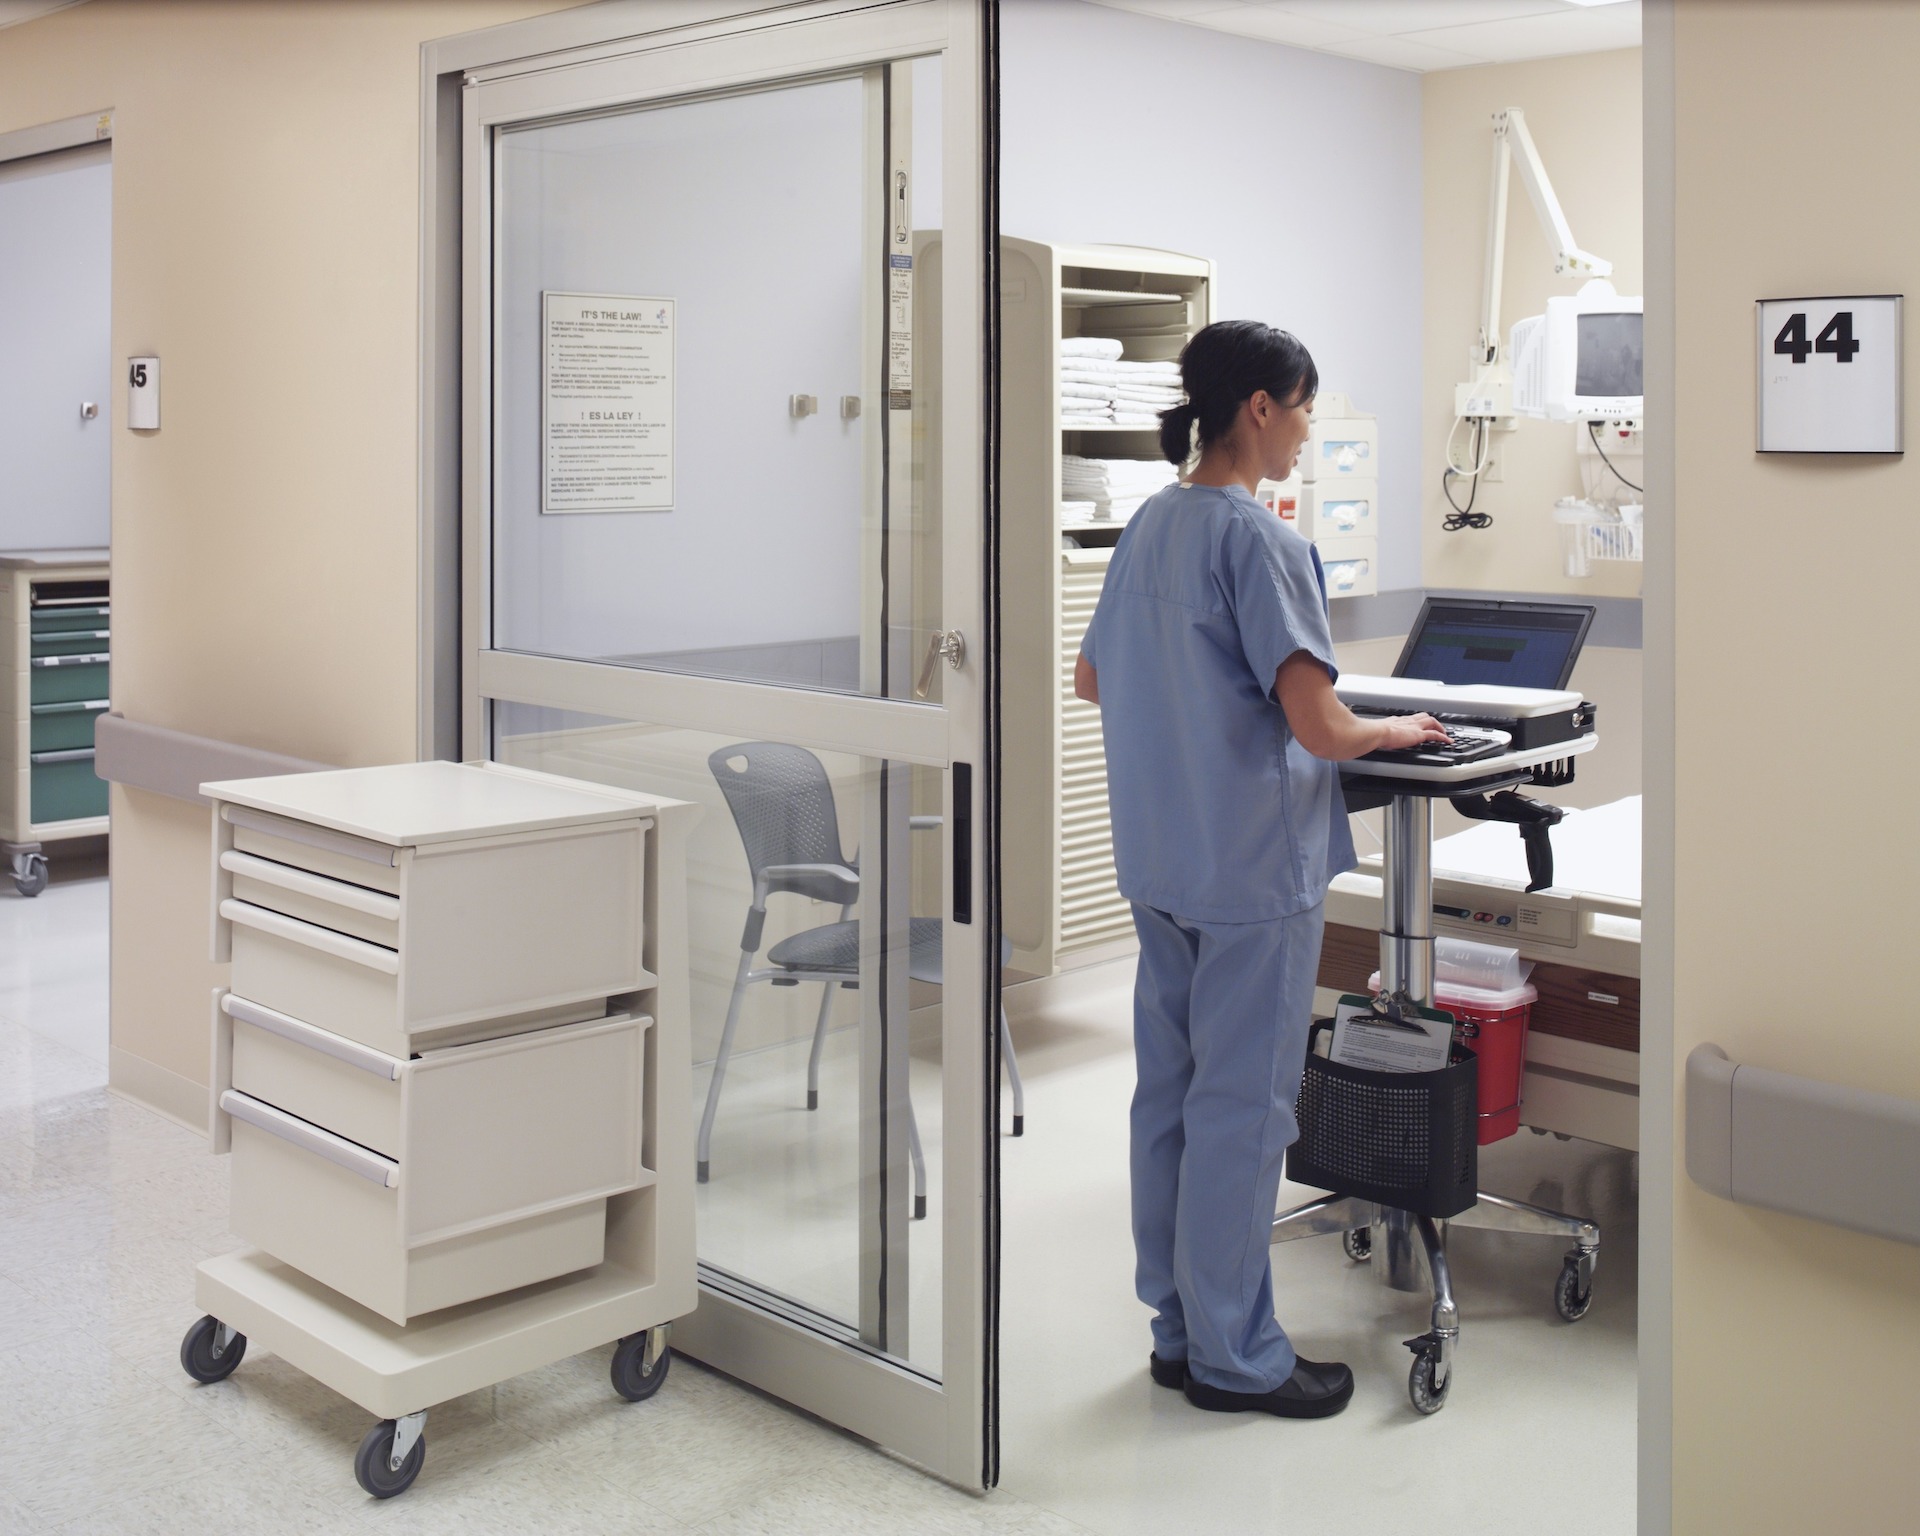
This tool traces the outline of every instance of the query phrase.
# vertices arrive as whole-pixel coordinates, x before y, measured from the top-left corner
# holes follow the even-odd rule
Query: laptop
[[[1559,691],[1567,688],[1596,611],[1592,605],[1543,603],[1428,596],[1393,671],[1392,677],[1434,681],[1452,686],[1491,685]]]

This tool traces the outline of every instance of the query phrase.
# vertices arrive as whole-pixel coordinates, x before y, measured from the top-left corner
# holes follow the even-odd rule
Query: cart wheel
[[[1436,1388],[1434,1380],[1436,1357],[1424,1353],[1416,1356],[1410,1371],[1409,1394],[1412,1405],[1421,1415],[1431,1415],[1438,1412],[1445,1404],[1452,1382],[1452,1371],[1449,1372],[1444,1382]]]
[[[1348,1230],[1342,1234],[1341,1240],[1342,1248],[1349,1259],[1357,1263],[1369,1262],[1372,1253],[1370,1228],[1363,1227]]]
[[[647,1332],[643,1331],[620,1339],[614,1350],[611,1368],[611,1379],[615,1390],[625,1399],[632,1402],[644,1401],[656,1393],[667,1377],[672,1356],[671,1348],[664,1348],[649,1373],[645,1366]]]
[[[406,1491],[418,1477],[424,1463],[425,1447],[424,1434],[417,1440],[399,1470],[395,1471],[390,1465],[396,1427],[395,1420],[388,1419],[378,1422],[366,1435],[355,1458],[354,1469],[356,1480],[365,1492],[377,1499],[392,1498]]]
[[[1583,1292],[1580,1288],[1579,1266],[1576,1259],[1570,1257],[1564,1261],[1554,1289],[1554,1304],[1559,1317],[1568,1322],[1575,1322],[1587,1315],[1592,1299],[1592,1285]]]
[[[25,870],[15,872],[14,882],[20,895],[29,898],[38,896],[46,887],[49,879],[49,865],[47,859],[40,855],[32,855],[27,859]]]
[[[200,1318],[187,1332],[180,1347],[180,1362],[186,1373],[198,1382],[209,1384],[224,1380],[238,1367],[244,1356],[247,1341],[244,1335],[234,1333],[223,1349],[216,1345],[221,1324],[211,1315]]]

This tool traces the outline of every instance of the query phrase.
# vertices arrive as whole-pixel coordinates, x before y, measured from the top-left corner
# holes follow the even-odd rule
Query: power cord
[[[1443,531],[1484,530],[1493,524],[1492,514],[1474,512],[1479,479],[1487,466],[1482,459],[1482,442],[1486,428],[1485,419],[1476,419],[1472,462],[1477,466],[1470,474],[1455,470],[1450,463],[1444,470],[1442,480],[1443,492],[1453,512],[1442,520]],[[1464,508],[1455,499],[1451,483],[1456,479],[1467,479],[1470,483],[1469,498]]]
[[[1599,457],[1608,470],[1624,485],[1636,493],[1644,494],[1643,487],[1635,484],[1629,480],[1613,465],[1600,441],[1598,430],[1599,422],[1589,420],[1588,425],[1590,438]]]

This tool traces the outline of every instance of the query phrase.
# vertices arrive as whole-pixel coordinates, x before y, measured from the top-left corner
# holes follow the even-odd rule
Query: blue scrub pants
[[[1274,1315],[1268,1248],[1285,1150],[1298,1136],[1294,1106],[1302,1074],[1324,923],[1324,906],[1275,920],[1242,924],[1200,922],[1137,904],[1132,908],[1140,945],[1135,994],[1136,1090],[1131,1107],[1131,1170],[1137,1294],[1152,1310],[1153,1349],[1162,1359],[1186,1359],[1191,1374],[1204,1384],[1236,1392],[1265,1393],[1291,1377],[1296,1352]]]

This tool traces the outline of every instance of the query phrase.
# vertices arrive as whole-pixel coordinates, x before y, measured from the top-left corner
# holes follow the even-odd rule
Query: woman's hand
[[[1352,761],[1378,749],[1419,745],[1423,741],[1445,739],[1447,731],[1429,714],[1381,718],[1355,716],[1338,698],[1325,665],[1304,650],[1293,653],[1277,670],[1274,693],[1296,738],[1313,755],[1332,761]]]
[[[1390,717],[1376,721],[1382,732],[1382,740],[1374,750],[1414,747],[1430,741],[1447,740],[1448,730],[1429,714],[1419,713],[1405,716]]]

